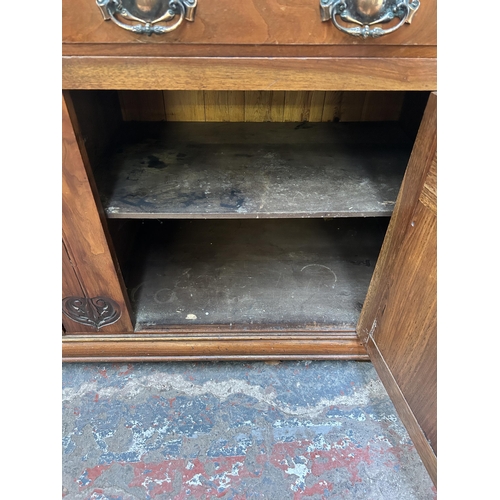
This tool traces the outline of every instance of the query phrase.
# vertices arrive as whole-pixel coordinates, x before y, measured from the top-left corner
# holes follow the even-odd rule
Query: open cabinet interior
[[[227,332],[355,335],[356,326],[428,97],[428,92],[322,92],[110,91],[69,91],[90,170],[88,174],[127,291],[135,332],[151,333]]]

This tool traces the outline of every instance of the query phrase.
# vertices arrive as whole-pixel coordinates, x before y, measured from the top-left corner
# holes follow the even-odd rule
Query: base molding
[[[151,361],[256,360],[369,360],[368,355],[365,348],[356,336],[343,333],[327,335],[285,335],[269,334],[239,335],[229,334],[193,335],[138,334],[120,335],[67,335],[63,337],[62,346],[63,362],[108,362]]]

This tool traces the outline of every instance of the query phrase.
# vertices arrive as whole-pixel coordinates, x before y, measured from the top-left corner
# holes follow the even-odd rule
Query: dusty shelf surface
[[[293,331],[316,332],[354,332],[387,226],[387,218],[361,219],[308,219],[136,221],[141,227],[135,239],[136,247],[126,264],[122,266],[136,320],[136,331],[176,331],[180,328],[195,332],[212,327],[234,332],[282,332]]]
[[[412,147],[395,123],[189,123],[131,124],[122,144],[111,152],[96,169],[95,174],[105,212],[109,218],[252,218],[389,216],[392,212]]]

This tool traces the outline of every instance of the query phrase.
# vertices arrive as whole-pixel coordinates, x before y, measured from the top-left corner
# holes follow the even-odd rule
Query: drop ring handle
[[[335,27],[344,33],[358,37],[366,38],[370,37],[375,38],[391,33],[397,30],[405,23],[410,24],[414,14],[420,5],[419,0],[320,0],[320,13],[322,21],[332,20]],[[373,25],[386,23],[391,21],[395,18],[399,18],[399,23],[387,29],[376,26],[372,27]],[[359,26],[349,27],[341,25],[338,21],[338,17],[344,22],[357,24]]]
[[[131,13],[131,6],[124,6],[121,0],[96,0],[97,5],[100,9],[105,21],[110,20],[120,27],[128,31],[139,34],[145,34],[149,36],[153,34],[162,34],[170,32],[174,30],[180,26],[184,20],[192,22],[194,18],[197,4],[197,0],[167,0],[164,12],[159,14],[155,17],[148,19],[144,19]],[[157,23],[171,21],[176,18],[178,19],[173,23],[165,26]],[[119,18],[139,23],[140,24],[127,24]],[[133,0],[130,0],[126,3],[133,5]]]

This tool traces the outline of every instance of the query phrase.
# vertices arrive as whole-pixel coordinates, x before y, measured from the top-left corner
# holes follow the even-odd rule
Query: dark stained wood
[[[369,91],[365,92],[342,92],[341,106],[339,120],[343,122],[354,121],[398,121],[400,117],[401,109],[405,94],[405,92],[390,92],[378,91],[376,92]]]
[[[113,90],[99,90],[95,91],[65,91],[64,93],[68,107],[70,111],[74,129],[91,186],[94,190],[92,173],[90,166],[95,164],[107,149],[116,142],[116,138],[121,136],[121,131],[123,126],[122,111],[119,93]],[[98,211],[101,206],[97,205]]]
[[[358,333],[395,404],[397,410],[434,482],[436,483],[437,431],[436,399],[437,395],[436,372],[437,300],[436,270],[437,266],[436,230],[437,220],[437,208],[436,103],[436,95],[431,93],[400,192],[368,293],[358,326]]]
[[[166,119],[165,108],[165,104],[162,91],[145,91],[140,93],[132,91],[119,91],[119,97],[124,121],[131,120],[162,121]]]
[[[414,142],[429,98],[429,92],[421,92],[411,91],[409,92],[405,92],[404,99],[400,115],[400,122],[401,126],[413,143]]]
[[[147,46],[160,45],[168,54],[169,44],[238,45],[320,45],[375,46],[424,46],[428,45],[435,46],[437,42],[437,29],[436,0],[427,0],[422,2],[412,21],[411,25],[407,24],[389,35],[376,38],[364,39],[343,34],[330,22],[321,22],[318,0],[247,0],[243,1],[225,0],[199,2],[194,22],[185,22],[176,30],[164,35],[147,37],[129,32],[109,22],[104,21],[99,9],[94,3],[83,0],[63,0],[62,7],[62,43],[110,44],[109,54],[113,52],[112,43],[127,43],[133,45],[141,45],[146,56]]]
[[[165,330],[180,326],[192,331],[205,331],[209,328],[238,332],[261,331],[308,331],[339,332],[354,331],[387,225],[384,219],[326,220],[316,219],[196,221],[137,221],[143,231],[136,239],[137,249],[127,265],[122,265],[136,319],[136,331]]]
[[[300,90],[313,90],[437,90],[436,58],[360,58],[348,57],[322,58],[254,58],[236,57],[232,58],[180,57],[111,57],[62,57],[63,78],[62,85],[64,89],[187,90]]]
[[[100,296],[109,297],[119,304],[122,314],[121,318],[114,324],[103,327],[103,333],[132,332],[132,325],[128,311],[129,307],[116,263],[112,258],[109,246],[96,203],[89,178],[87,173],[74,129],[76,123],[71,121],[67,103],[71,103],[70,96],[62,99],[63,113],[63,148],[62,152],[63,166],[62,184],[63,190],[62,204],[63,208],[62,226],[64,242],[86,297],[91,298]]]
[[[114,155],[97,165],[95,174],[105,211],[110,218],[254,218],[299,217],[354,217],[389,216],[392,212],[408,160],[411,146],[396,124],[280,123],[170,123],[147,128],[141,124],[137,127],[143,137],[134,144],[129,141],[119,145]]]
[[[62,347],[63,361],[95,362],[118,361],[185,361],[208,360],[277,360],[310,359],[369,360],[365,348],[356,337],[333,338],[326,336],[308,337],[302,338],[298,335],[278,338],[274,335],[244,336],[220,335],[216,337],[191,335],[182,337],[137,335],[125,337],[113,336],[92,336],[92,338],[71,336],[64,337]]]

